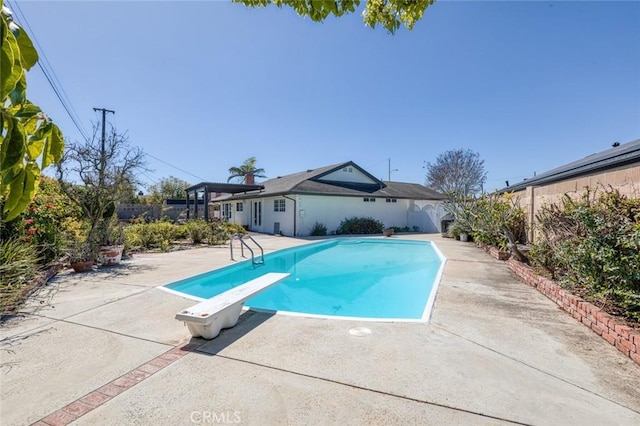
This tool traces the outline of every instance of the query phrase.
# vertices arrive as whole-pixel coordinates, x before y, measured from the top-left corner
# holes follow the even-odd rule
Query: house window
[[[243,202],[239,202],[237,203],[236,204],[236,211],[238,212],[242,212],[243,210]]]
[[[353,167],[345,167],[341,170],[344,172],[352,173],[353,171]]]
[[[393,198],[386,198],[386,202],[389,203],[396,203],[397,201],[397,199]]]
[[[285,200],[283,199],[277,199],[279,200],[274,200],[274,212],[285,212]]]
[[[376,200],[375,198],[371,197],[364,197],[363,200],[365,202],[375,202]]]

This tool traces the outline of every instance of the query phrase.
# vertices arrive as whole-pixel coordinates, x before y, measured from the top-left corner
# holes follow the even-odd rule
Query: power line
[[[64,90],[57,76],[35,34],[28,22],[25,15],[17,2],[12,0],[11,3],[13,8],[20,16],[20,22],[28,29],[32,39],[37,47],[39,55],[42,59],[37,62],[40,69],[60,102],[69,116],[75,126],[85,140],[89,139],[86,131],[78,118],[79,116],[68,96]]]
[[[186,171],[163,160],[160,159],[152,155],[147,152],[144,154],[154,159],[171,167],[182,172],[198,179],[202,181],[206,181],[207,180],[203,178]]]

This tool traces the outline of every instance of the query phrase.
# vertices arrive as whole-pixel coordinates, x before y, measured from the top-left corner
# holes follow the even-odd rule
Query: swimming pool
[[[315,316],[324,316],[382,320],[427,320],[435,297],[436,288],[444,265],[444,258],[431,242],[391,239],[361,238],[338,238],[270,253],[264,256],[264,265],[255,265],[249,260],[170,284],[164,288],[198,298],[207,299],[268,272],[287,272],[291,274],[289,278],[248,300],[244,305],[259,310],[266,310]]]

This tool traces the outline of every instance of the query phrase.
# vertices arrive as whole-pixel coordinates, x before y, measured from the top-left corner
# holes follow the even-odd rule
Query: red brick
[[[600,325],[596,323],[592,323],[591,325],[591,329],[597,334],[601,336],[602,334],[605,330],[606,329],[600,326]]]
[[[633,341],[635,345],[639,348],[640,348],[640,334],[633,332],[632,335]]]
[[[606,331],[602,333],[602,337],[611,344],[614,345],[616,341],[616,335],[610,333]]]
[[[576,320],[582,322],[582,315],[580,314],[581,313],[576,311],[571,314]]]
[[[61,410],[55,412],[42,419],[43,422],[51,426],[63,426],[67,425],[77,419],[77,417],[69,413],[67,413]]]
[[[168,352],[165,353],[159,356],[159,358],[164,359],[170,360],[172,362],[176,361],[182,357],[183,356],[174,353]]]
[[[620,324],[616,324],[614,328],[617,333],[623,336],[627,339],[631,338],[630,337],[630,333],[634,330],[630,327],[625,325]]]
[[[107,395],[97,392],[92,392],[79,399],[83,402],[93,406],[96,407],[111,399],[111,397]]]
[[[640,354],[634,353],[630,353],[630,358],[639,365],[640,365]]]
[[[621,340],[616,340],[615,343],[615,347],[623,353],[628,356],[630,356],[630,350],[625,347],[622,342],[625,342]]]
[[[583,324],[589,327],[591,327],[594,323],[587,318],[588,317],[583,317],[581,321]]]
[[[137,368],[139,369],[136,370],[139,370],[150,374],[150,375],[162,369],[162,367],[148,363],[147,363]]]
[[[636,351],[636,347],[632,343],[625,339],[620,339],[619,342],[622,347],[626,350],[630,352],[634,352]]]
[[[110,383],[96,390],[99,392],[108,396],[113,397],[114,397],[125,391],[126,389],[122,387],[114,385]]]
[[[68,413],[72,414],[77,417],[80,417],[94,409],[95,407],[93,406],[78,400],[64,407],[63,406],[63,410]]]
[[[39,421],[37,422],[32,424],[31,426],[48,426],[48,424],[43,422],[44,421]]]
[[[145,379],[151,375],[152,374],[144,371],[136,370],[134,370],[122,376],[136,381],[139,382]]]
[[[111,382],[110,384],[121,387],[125,388],[129,388],[133,386],[138,383],[138,380],[136,380],[123,376]]]
[[[148,362],[147,364],[151,364],[157,366],[161,368],[163,368],[171,364],[173,362],[172,361],[158,357]]]

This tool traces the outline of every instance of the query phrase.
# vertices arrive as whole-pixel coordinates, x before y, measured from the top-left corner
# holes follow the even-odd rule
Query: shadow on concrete
[[[188,347],[193,347],[190,351],[205,355],[214,356],[235,342],[239,340],[254,329],[274,316],[277,312],[273,311],[259,311],[247,310],[241,315],[237,324],[231,328],[222,330],[220,334],[215,338],[211,340],[207,340],[200,338],[191,338]]]

